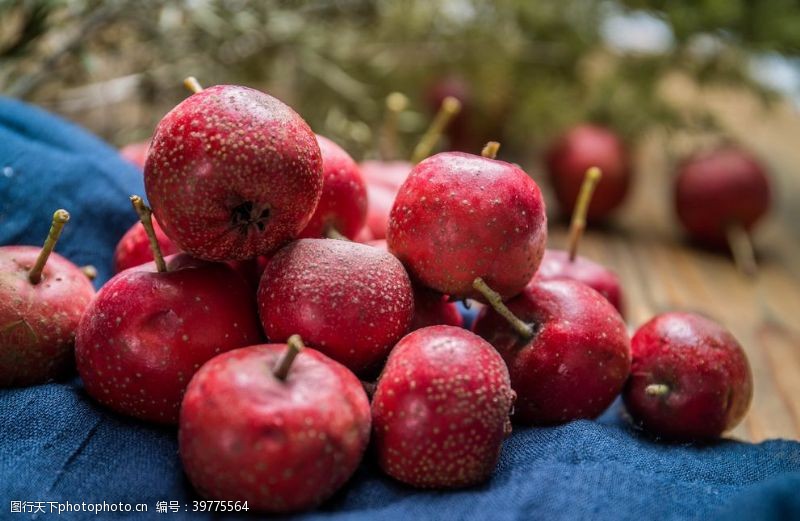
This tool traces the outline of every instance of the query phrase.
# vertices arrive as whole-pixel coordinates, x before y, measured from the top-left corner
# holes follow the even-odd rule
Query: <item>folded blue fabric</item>
[[[800,519],[800,443],[778,440],[757,444],[723,441],[705,446],[661,444],[633,430],[622,418],[619,403],[597,421],[579,421],[553,428],[517,428],[505,445],[500,463],[492,479],[483,486],[455,492],[416,491],[382,476],[368,456],[350,483],[321,509],[301,516],[308,519],[388,520],[393,519],[612,519],[625,520],[660,519]],[[220,518],[193,512],[194,494],[181,470],[174,429],[150,426],[115,414],[95,404],[84,392],[78,379],[34,387],[0,391],[0,519],[49,518],[51,510],[83,503],[103,509],[101,518],[166,519]],[[65,207],[74,215],[57,250],[77,263],[92,263],[99,269],[101,282],[110,275],[111,252],[119,237],[135,219],[126,199],[130,193],[142,193],[141,174],[118,157],[115,151],[82,130],[40,110],[14,101],[0,99],[0,244],[22,243],[39,244],[46,234],[51,213],[57,207]],[[93,519],[93,512],[66,513],[58,519]],[[147,514],[135,513],[137,503],[147,506]]]

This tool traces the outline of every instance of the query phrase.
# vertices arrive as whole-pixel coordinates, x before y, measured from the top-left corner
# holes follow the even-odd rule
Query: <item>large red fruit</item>
[[[511,431],[509,413],[514,400],[506,367],[493,347],[469,331],[451,326],[433,326],[418,330],[404,337],[393,350],[381,375],[372,401],[373,437],[379,464],[387,474],[409,485],[426,488],[459,488],[481,483],[491,475],[498,460],[503,440]]]
[[[398,260],[389,253],[367,245],[346,241],[326,239],[303,239],[289,244],[275,255],[265,269],[258,291],[259,312],[268,338],[274,341],[285,341],[292,334],[299,334],[308,343],[361,376],[378,369],[392,347],[407,331],[413,312],[413,293],[408,275]]]
[[[415,279],[440,292],[458,298],[481,298],[473,288],[473,280],[480,276],[506,299],[520,292],[535,273],[544,252],[547,233],[545,207],[539,187],[523,170],[513,164],[470,154],[453,152],[437,154],[418,164],[400,189],[392,209],[387,238],[390,251],[400,259]]]
[[[0,246],[0,387],[36,385],[63,375],[73,367],[73,351],[75,332],[82,314],[94,296],[94,288],[84,273],[70,261],[51,251],[58,237],[59,227],[50,246],[46,243],[44,248],[29,246]],[[66,222],[70,216],[60,209],[54,216],[54,228]],[[46,262],[38,275],[33,269],[42,255]]]
[[[167,272],[157,272],[153,263],[121,272],[105,284],[82,318],[76,336],[76,357],[78,369],[88,393],[101,403],[121,413],[160,423],[176,423],[182,395],[192,375],[205,362],[220,352],[256,343],[262,339],[252,290],[242,278],[226,265],[200,261],[185,254],[178,254],[167,259]]]
[[[734,337],[722,326],[704,317],[690,313],[672,312],[656,316],[638,330],[632,340],[633,365],[631,375],[623,395],[627,409],[636,423],[655,435],[676,439],[713,439],[738,424],[749,408],[753,391],[752,375],[745,353]]]
[[[285,365],[287,346],[272,344],[238,349],[218,356],[204,365],[189,384],[181,410],[179,439],[181,456],[186,473],[201,495],[216,500],[247,501],[250,508],[271,512],[285,512],[311,508],[323,502],[345,483],[357,468],[368,442],[370,427],[369,403],[360,381],[343,366],[312,349],[305,349]],[[278,365],[287,368],[284,379],[276,376]]]
[[[114,272],[118,273],[129,268],[153,261],[153,255],[147,234],[141,222],[137,221],[122,237],[116,247],[114,254]],[[172,241],[164,232],[154,217],[152,221],[157,241],[163,255],[170,255],[180,252]]]
[[[765,170],[757,159],[744,150],[732,146],[698,154],[684,161],[680,167],[675,187],[675,206],[680,221],[692,237],[713,247],[721,247],[726,245],[728,226],[740,226],[749,231],[768,210],[770,203],[770,186]]]
[[[271,96],[246,87],[221,85],[209,88],[190,96],[165,116],[157,127],[145,167],[145,183],[148,199],[163,229],[180,249],[200,258],[212,260],[238,260],[269,254],[297,236],[311,218],[322,191],[322,160],[315,136],[306,123],[290,108]]]
[[[594,418],[604,411],[621,391],[630,370],[630,343],[623,320],[611,304],[597,292],[578,282],[569,280],[535,281],[519,296],[506,303],[513,314],[532,328],[532,335],[529,339],[521,335],[491,307],[485,307],[474,324],[474,331],[492,344],[503,357],[509,369],[511,384],[518,397],[514,420],[527,425],[551,425],[581,418]]]
[[[609,129],[599,126],[586,124],[577,126],[568,131],[553,143],[546,153],[546,163],[548,174],[562,213],[568,215],[573,212],[587,168],[598,167],[604,174],[598,184],[588,210],[588,219],[593,220],[600,220],[606,217],[622,203],[628,192],[632,176],[631,161],[625,145],[617,134]]]
[[[612,271],[604,266],[585,257],[577,256],[571,260],[568,251],[547,249],[538,270],[531,283],[534,284],[538,281],[547,280],[575,280],[584,284],[597,291],[611,303],[622,316],[623,313],[623,299],[619,277]]]
[[[331,140],[318,135],[317,139],[321,150],[323,165],[323,183],[322,194],[312,218],[301,233],[300,237],[313,238],[325,236],[333,230],[350,239],[354,239],[365,223],[367,212],[367,190],[357,164],[344,150]]]

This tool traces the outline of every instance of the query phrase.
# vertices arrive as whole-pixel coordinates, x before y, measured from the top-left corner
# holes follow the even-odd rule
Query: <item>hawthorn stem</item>
[[[184,86],[189,90],[194,93],[198,93],[204,90],[202,86],[199,82],[196,77],[192,76],[187,76],[183,81]]]
[[[325,231],[325,237],[329,239],[349,241],[351,240],[340,232],[333,226],[328,226]]]
[[[146,206],[140,196],[133,194],[130,198],[132,205],[138,215],[147,235],[156,265],[158,272],[167,272],[167,267],[156,236],[152,220],[152,210]]]
[[[299,335],[296,334],[289,337],[287,341],[287,347],[285,351],[274,368],[273,373],[275,377],[282,381],[286,379],[289,371],[293,362],[296,357],[305,347],[301,338]]]
[[[69,221],[70,215],[65,209],[57,209],[53,215],[51,225],[48,235],[34,265],[30,270],[28,276],[29,281],[35,285],[41,281],[43,269],[59,238],[65,223]]]
[[[499,293],[493,290],[480,276],[473,280],[473,287],[476,291],[480,292],[496,312],[506,319],[515,331],[522,337],[526,339],[531,339],[534,335],[534,329],[515,315],[504,303]]]
[[[398,137],[397,124],[399,116],[408,107],[409,101],[405,95],[399,92],[391,92],[386,99],[386,113],[384,119],[381,136],[380,156],[384,160],[388,160],[397,157],[397,151]]]
[[[726,228],[726,235],[729,247],[733,256],[734,262],[738,270],[747,277],[753,278],[757,276],[758,269],[753,246],[750,236],[743,226],[738,223],[733,223]]]
[[[572,263],[576,258],[579,243],[587,224],[586,218],[591,200],[596,187],[602,176],[601,170],[597,167],[591,167],[586,172],[580,190],[572,216],[568,244],[569,259]]]
[[[670,388],[665,384],[650,384],[644,388],[646,395],[660,397],[665,395],[670,392]]]
[[[461,110],[461,103],[456,97],[448,96],[443,100],[439,110],[428,128],[422,137],[412,153],[411,162],[415,164],[428,157],[438,142],[445,128]]]
[[[80,268],[84,274],[90,281],[94,281],[97,277],[98,273],[96,267],[92,265],[85,265]]]
[[[487,158],[491,159],[495,159],[499,151],[500,147],[500,143],[495,141],[489,141],[484,147],[481,152],[481,156]]]

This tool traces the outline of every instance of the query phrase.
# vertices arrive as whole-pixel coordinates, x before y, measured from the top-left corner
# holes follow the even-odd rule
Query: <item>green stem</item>
[[[568,245],[569,259],[571,262],[575,260],[579,243],[587,224],[586,218],[591,200],[595,189],[602,176],[601,170],[597,167],[591,167],[586,172],[580,190],[572,216]]]
[[[152,210],[146,206],[140,196],[133,194],[130,198],[132,205],[138,215],[147,235],[156,265],[158,272],[167,272],[167,267],[156,236],[152,220]]]
[[[295,334],[289,337],[287,341],[287,347],[273,371],[274,376],[280,380],[285,382],[292,364],[296,357],[305,347],[300,336]]]
[[[534,336],[534,329],[515,315],[504,303],[499,293],[493,290],[480,276],[473,280],[473,287],[476,291],[480,292],[495,311],[508,321],[511,326],[519,335],[527,340]]]
[[[43,269],[59,238],[65,223],[69,221],[70,215],[65,209],[59,209],[54,212],[50,229],[46,240],[38,256],[34,265],[29,272],[28,277],[30,282],[35,285],[41,281]]]
[[[410,161],[415,164],[421,161],[429,156],[439,140],[445,128],[451,121],[461,110],[461,103],[456,97],[448,96],[443,101],[439,110],[431,124],[424,134],[415,148]]]

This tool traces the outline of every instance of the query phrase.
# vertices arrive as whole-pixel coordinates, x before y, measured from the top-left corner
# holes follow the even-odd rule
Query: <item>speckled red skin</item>
[[[323,183],[322,194],[312,218],[300,234],[301,238],[316,238],[324,236],[329,228],[333,228],[341,234],[350,239],[354,239],[366,222],[367,210],[367,189],[358,166],[345,150],[332,141],[322,136],[317,135],[323,163]]]
[[[585,124],[574,127],[565,133],[551,145],[546,154],[546,165],[550,180],[563,215],[571,215],[587,169],[594,166],[599,167],[602,171],[602,177],[595,189],[587,214],[590,223],[607,218],[624,200],[629,190],[632,176],[631,160],[626,147],[619,136],[609,129],[600,126]]]
[[[359,380],[343,366],[313,349],[307,348],[296,357],[284,382],[275,378],[272,371],[287,348],[282,344],[269,344],[238,349],[216,357],[204,365],[189,384],[181,410],[179,439],[181,456],[186,473],[201,495],[216,500],[247,501],[250,509],[269,512],[288,512],[313,508],[327,499],[348,480],[358,466],[368,442],[371,422],[368,399]]]
[[[73,367],[73,351],[75,332],[81,316],[95,294],[92,284],[78,267],[53,251],[44,267],[41,281],[35,285],[30,283],[28,275],[42,248],[31,246],[2,246],[0,250],[0,388],[36,385],[64,375]]]
[[[732,334],[717,323],[696,314],[680,312],[671,312],[656,316],[638,330],[632,340],[633,362],[631,376],[626,385],[623,396],[627,410],[636,423],[655,435],[676,440],[698,440],[715,438],[738,424],[745,415],[752,400],[753,388],[752,375],[746,355]],[[650,396],[644,390],[650,384],[665,384],[671,389],[664,396]]]
[[[379,186],[386,188],[396,193],[409,175],[414,165],[407,161],[390,161],[368,160],[360,163],[360,169],[364,179],[368,185]]]
[[[473,327],[476,333],[491,343],[503,357],[509,369],[512,387],[518,395],[513,421],[527,425],[554,425],[582,418],[595,418],[609,406],[622,389],[631,368],[630,343],[624,322],[612,305],[598,293],[585,285],[570,279],[534,282],[519,296],[507,302],[509,309],[518,317],[534,327],[535,334],[531,340],[522,339],[501,316],[488,306],[482,310]]]
[[[731,224],[741,225],[747,230],[751,230],[758,220],[768,211],[771,199],[769,181],[765,170],[757,159],[741,148],[727,147],[698,154],[685,160],[679,168],[675,189],[675,208],[680,221],[690,236],[708,246],[720,248],[727,244],[726,227]]]
[[[150,146],[150,140],[134,143],[123,146],[120,150],[120,154],[127,160],[143,170]]]
[[[543,256],[547,234],[545,204],[538,186],[524,171],[512,164],[464,153],[451,152],[438,154],[419,163],[401,188],[392,210],[387,237],[390,251],[400,259],[413,277],[428,287],[456,298],[483,298],[472,286],[475,277],[481,277],[504,298],[510,298],[519,293],[532,278]]]
[[[619,278],[614,272],[602,265],[585,257],[578,255],[574,260],[570,261],[568,252],[563,250],[546,249],[545,253],[539,268],[532,280],[575,280],[584,284],[599,292],[603,296],[615,307],[620,314],[624,316],[622,291]]]
[[[285,341],[293,334],[299,334],[305,342],[341,363],[360,376],[369,376],[379,368],[393,346],[406,333],[413,314],[413,292],[408,275],[398,260],[387,252],[365,245],[347,241],[327,239],[301,239],[290,244],[278,252],[266,267],[258,291],[259,314],[267,336],[272,341]]]
[[[165,116],[157,127],[145,167],[145,186],[148,199],[164,231],[180,249],[200,258],[211,260],[240,260],[270,254],[297,236],[311,218],[322,191],[322,159],[315,136],[309,127],[292,109],[269,95],[245,87],[221,85],[206,89],[189,97]]]
[[[114,269],[115,273],[149,262],[153,262],[153,255],[145,229],[141,222],[136,222],[122,237],[116,247],[114,254]],[[163,231],[155,218],[152,218],[153,225],[158,244],[164,257],[180,252],[178,248]]]
[[[455,303],[446,296],[412,281],[414,296],[414,314],[409,328],[409,332],[429,326],[436,325],[448,325],[462,327],[464,322]],[[385,240],[375,240],[367,243],[372,246],[388,252],[388,246]]]
[[[191,377],[203,363],[221,352],[256,343],[263,339],[258,321],[252,289],[228,265],[203,262],[182,253],[168,258],[168,272],[158,273],[152,263],[121,272],[103,286],[81,320],[77,333],[75,351],[78,370],[88,393],[99,402],[118,412],[149,421],[168,424],[177,422],[181,399]]]
[[[379,464],[386,473],[399,481],[421,488],[459,488],[474,485],[484,481],[491,475],[498,461],[503,440],[511,431],[509,414],[514,399],[505,365],[493,347],[467,330],[450,326],[432,326],[410,333],[395,346],[379,379],[372,403],[373,439]]]

